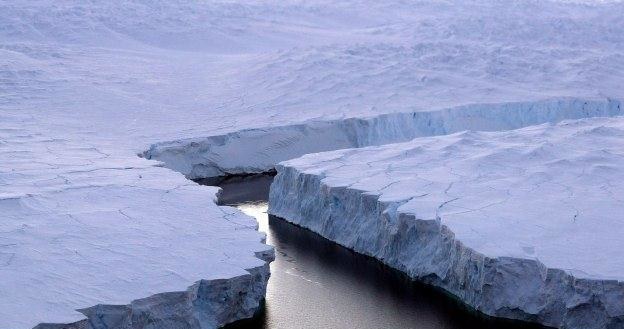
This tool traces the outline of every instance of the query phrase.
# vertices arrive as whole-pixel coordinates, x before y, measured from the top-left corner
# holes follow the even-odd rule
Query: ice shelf
[[[141,328],[146,318],[158,325],[208,329],[252,314],[263,296],[271,250],[264,245],[252,219],[233,209],[214,205],[216,189],[200,187],[186,179],[271,169],[278,162],[311,152],[405,141],[415,137],[442,135],[465,130],[502,130],[567,119],[622,115],[624,50],[624,3],[608,1],[352,1],[151,1],[18,0],[0,2],[0,329],[28,329],[41,323],[114,328]]]
[[[201,187],[181,175],[137,157],[133,159],[100,153],[95,149],[83,145],[46,139],[35,136],[23,136],[36,142],[37,149],[3,152],[3,178],[11,178],[10,188],[4,187],[0,196],[0,283],[0,327],[9,329],[28,328],[58,328],[60,324],[73,324],[79,328],[146,328],[147,324],[160,328],[216,328],[233,321],[253,316],[263,298],[269,274],[268,262],[272,260],[272,248],[262,243],[264,237],[256,231],[257,223],[233,208],[215,205],[217,188]],[[34,161],[23,163],[21,158],[35,153]],[[10,171],[17,163],[22,166],[20,171]]]
[[[624,180],[624,118],[595,118],[542,125],[504,132],[464,132],[438,137],[419,138],[409,142],[312,154],[280,163],[270,193],[269,212],[308,229],[355,251],[374,257],[414,278],[444,289],[472,307],[488,315],[537,322],[554,327],[579,329],[620,327],[624,316],[624,261],[620,255],[623,248]]]

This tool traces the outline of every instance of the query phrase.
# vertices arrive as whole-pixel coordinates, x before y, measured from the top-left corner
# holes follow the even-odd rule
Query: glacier
[[[215,205],[217,188],[200,187],[189,179],[271,170],[277,163],[308,153],[408,141],[415,137],[441,136],[466,130],[505,130],[566,120],[621,115],[624,36],[623,3],[608,1],[381,1],[216,1],[84,1],[0,1],[0,305],[0,327],[12,329],[59,327],[134,328],[164,325],[193,328],[214,328],[252,315],[262,303],[272,252],[253,220],[234,209]]]
[[[619,256],[623,247],[621,218],[624,208],[623,192],[624,118],[592,118],[553,124],[547,124],[503,132],[462,132],[445,136],[416,138],[410,142],[310,154],[277,164],[277,174],[270,190],[269,213],[311,230],[346,247],[375,258],[413,278],[444,289],[468,305],[487,315],[535,322],[558,328],[620,328],[624,322],[624,264]]]

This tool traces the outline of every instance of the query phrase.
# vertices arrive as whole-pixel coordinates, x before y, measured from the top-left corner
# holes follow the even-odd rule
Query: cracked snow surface
[[[28,329],[40,323],[72,323],[88,317],[93,328],[131,328],[166,320],[173,327],[207,328],[252,315],[264,293],[271,251],[255,228],[256,223],[236,210],[214,205],[216,189],[201,187],[185,179],[270,169],[275,163],[310,152],[404,141],[421,136],[440,135],[466,130],[502,130],[567,119],[621,114],[623,94],[624,3],[596,1],[340,1],[172,1],[21,0],[0,2],[0,329]],[[494,193],[490,203],[468,205],[466,197],[457,199],[467,187],[460,182],[442,187],[447,192],[438,213],[464,217],[490,213],[513,202],[514,191]],[[576,202],[562,208],[561,217],[583,226],[593,210]],[[573,187],[543,182],[541,189],[566,196],[582,192]],[[611,196],[595,204],[606,206],[620,195],[609,185],[598,192]],[[541,252],[529,244],[518,248],[502,245],[503,252]],[[433,196],[419,193],[402,207]],[[389,192],[405,184],[385,181]],[[538,192],[542,177],[533,177]],[[467,174],[452,166],[458,178]],[[582,271],[572,262],[567,268]],[[575,238],[583,243],[583,231]]]
[[[551,326],[569,328],[617,328],[624,317],[624,261],[620,255],[624,247],[622,217],[624,212],[624,122],[621,118],[596,118],[531,127],[504,132],[465,132],[434,138],[421,138],[405,143],[311,154],[281,163],[271,190],[269,211],[352,249],[375,257],[396,268],[447,290],[465,302],[486,314],[540,322]]]
[[[92,328],[139,326],[146,321],[160,325],[187,328],[203,326],[218,327],[235,319],[252,316],[263,297],[272,250],[262,242],[263,237],[256,231],[256,222],[231,207],[218,207],[215,203],[217,189],[198,186],[181,175],[137,157],[120,156],[116,150],[61,140],[11,131],[11,136],[3,135],[4,148],[0,155],[4,160],[0,165],[3,181],[0,203],[2,218],[0,225],[0,293],[1,327],[6,328],[31,328],[40,323],[74,323],[90,316]],[[165,313],[158,308],[170,307]]]

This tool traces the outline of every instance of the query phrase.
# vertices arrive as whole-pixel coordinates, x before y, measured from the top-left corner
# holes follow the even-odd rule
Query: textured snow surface
[[[417,137],[443,135],[468,129],[487,131],[513,129],[548,122],[558,122],[565,119],[607,116],[615,116],[624,114],[624,107],[621,101],[612,99],[596,100],[567,99],[522,103],[478,104],[451,108],[439,111],[422,112],[392,113],[376,116],[324,121],[310,121],[305,123],[259,129],[248,129],[231,133],[203,138],[194,138],[154,144],[150,149],[143,153],[144,158],[161,160],[168,167],[182,173],[191,178],[196,178],[245,173],[272,171],[276,163],[310,153],[339,149],[361,147],[406,141]]]
[[[232,279],[230,289],[245,289],[249,300],[209,313],[220,316],[202,323],[211,326],[249,315],[262,294],[267,264],[254,256],[266,250],[252,220],[236,211],[214,205],[214,190],[195,186],[178,173],[136,155],[163,160],[166,166],[193,178],[225,173],[266,170],[276,162],[308,152],[409,140],[413,137],[444,134],[469,129],[501,130],[570,118],[620,115],[623,83],[624,4],[617,2],[485,1],[278,1],[82,1],[0,1],[0,296],[0,328],[27,329],[41,322],[71,322],[85,318],[75,310],[99,304],[124,304],[141,299],[132,310],[145,309],[166,316],[153,302],[185,304],[194,298],[191,293],[144,300],[155,293],[185,291],[199,279],[238,278],[250,269],[259,275],[252,285]],[[124,327],[128,311],[103,307],[97,311],[117,316],[101,326]],[[170,316],[190,321],[192,314]]]
[[[624,211],[624,120],[620,118],[594,119],[548,124],[504,132],[465,132],[434,138],[421,138],[405,143],[311,154],[279,164],[276,178],[271,188],[269,212],[303,226],[352,249],[372,256],[413,276],[444,288],[486,314],[540,322],[552,326],[570,328],[613,328],[621,326],[624,315],[624,261],[620,255],[624,246],[622,222]]]
[[[84,312],[108,315],[92,324],[94,328],[107,328],[105,322],[117,323],[130,322],[139,327],[145,317],[159,325],[194,329],[200,322],[207,327],[216,327],[236,319],[252,315],[264,293],[272,251],[262,243],[254,221],[232,208],[218,206],[214,203],[216,188],[200,187],[176,173],[139,158],[107,154],[105,148],[95,148],[84,144],[19,133],[3,140],[20,147],[1,151],[3,161],[0,166],[4,186],[0,198],[2,217],[0,225],[0,307],[2,328],[30,328],[40,323],[71,323],[85,318],[76,309],[87,308],[97,304],[120,305],[132,304],[132,312],[90,310]],[[156,307],[149,309],[146,305],[174,305],[168,312]],[[165,292],[170,293],[142,301],[134,301]],[[236,278],[226,282],[209,280]],[[218,288],[203,291],[206,286]]]

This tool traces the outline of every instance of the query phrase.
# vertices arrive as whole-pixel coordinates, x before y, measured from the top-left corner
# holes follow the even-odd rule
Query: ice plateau
[[[624,210],[624,120],[619,119],[590,119],[543,125],[504,132],[463,132],[441,137],[418,138],[405,143],[311,154],[278,164],[276,177],[270,191],[269,212],[304,227],[353,250],[374,257],[412,277],[442,288],[474,308],[488,315],[537,322],[558,328],[621,328],[624,322],[624,262],[621,257],[624,229],[621,223]]]
[[[264,293],[272,250],[263,243],[252,219],[235,210],[214,204],[216,189],[198,186],[187,179],[271,169],[278,162],[312,152],[406,141],[416,137],[448,134],[465,130],[503,130],[568,119],[621,115],[624,60],[624,3],[609,1],[403,1],[207,1],[16,0],[0,2],[0,328],[19,329],[65,325],[98,328],[152,328],[170,325],[179,328],[212,328],[254,314]]]

